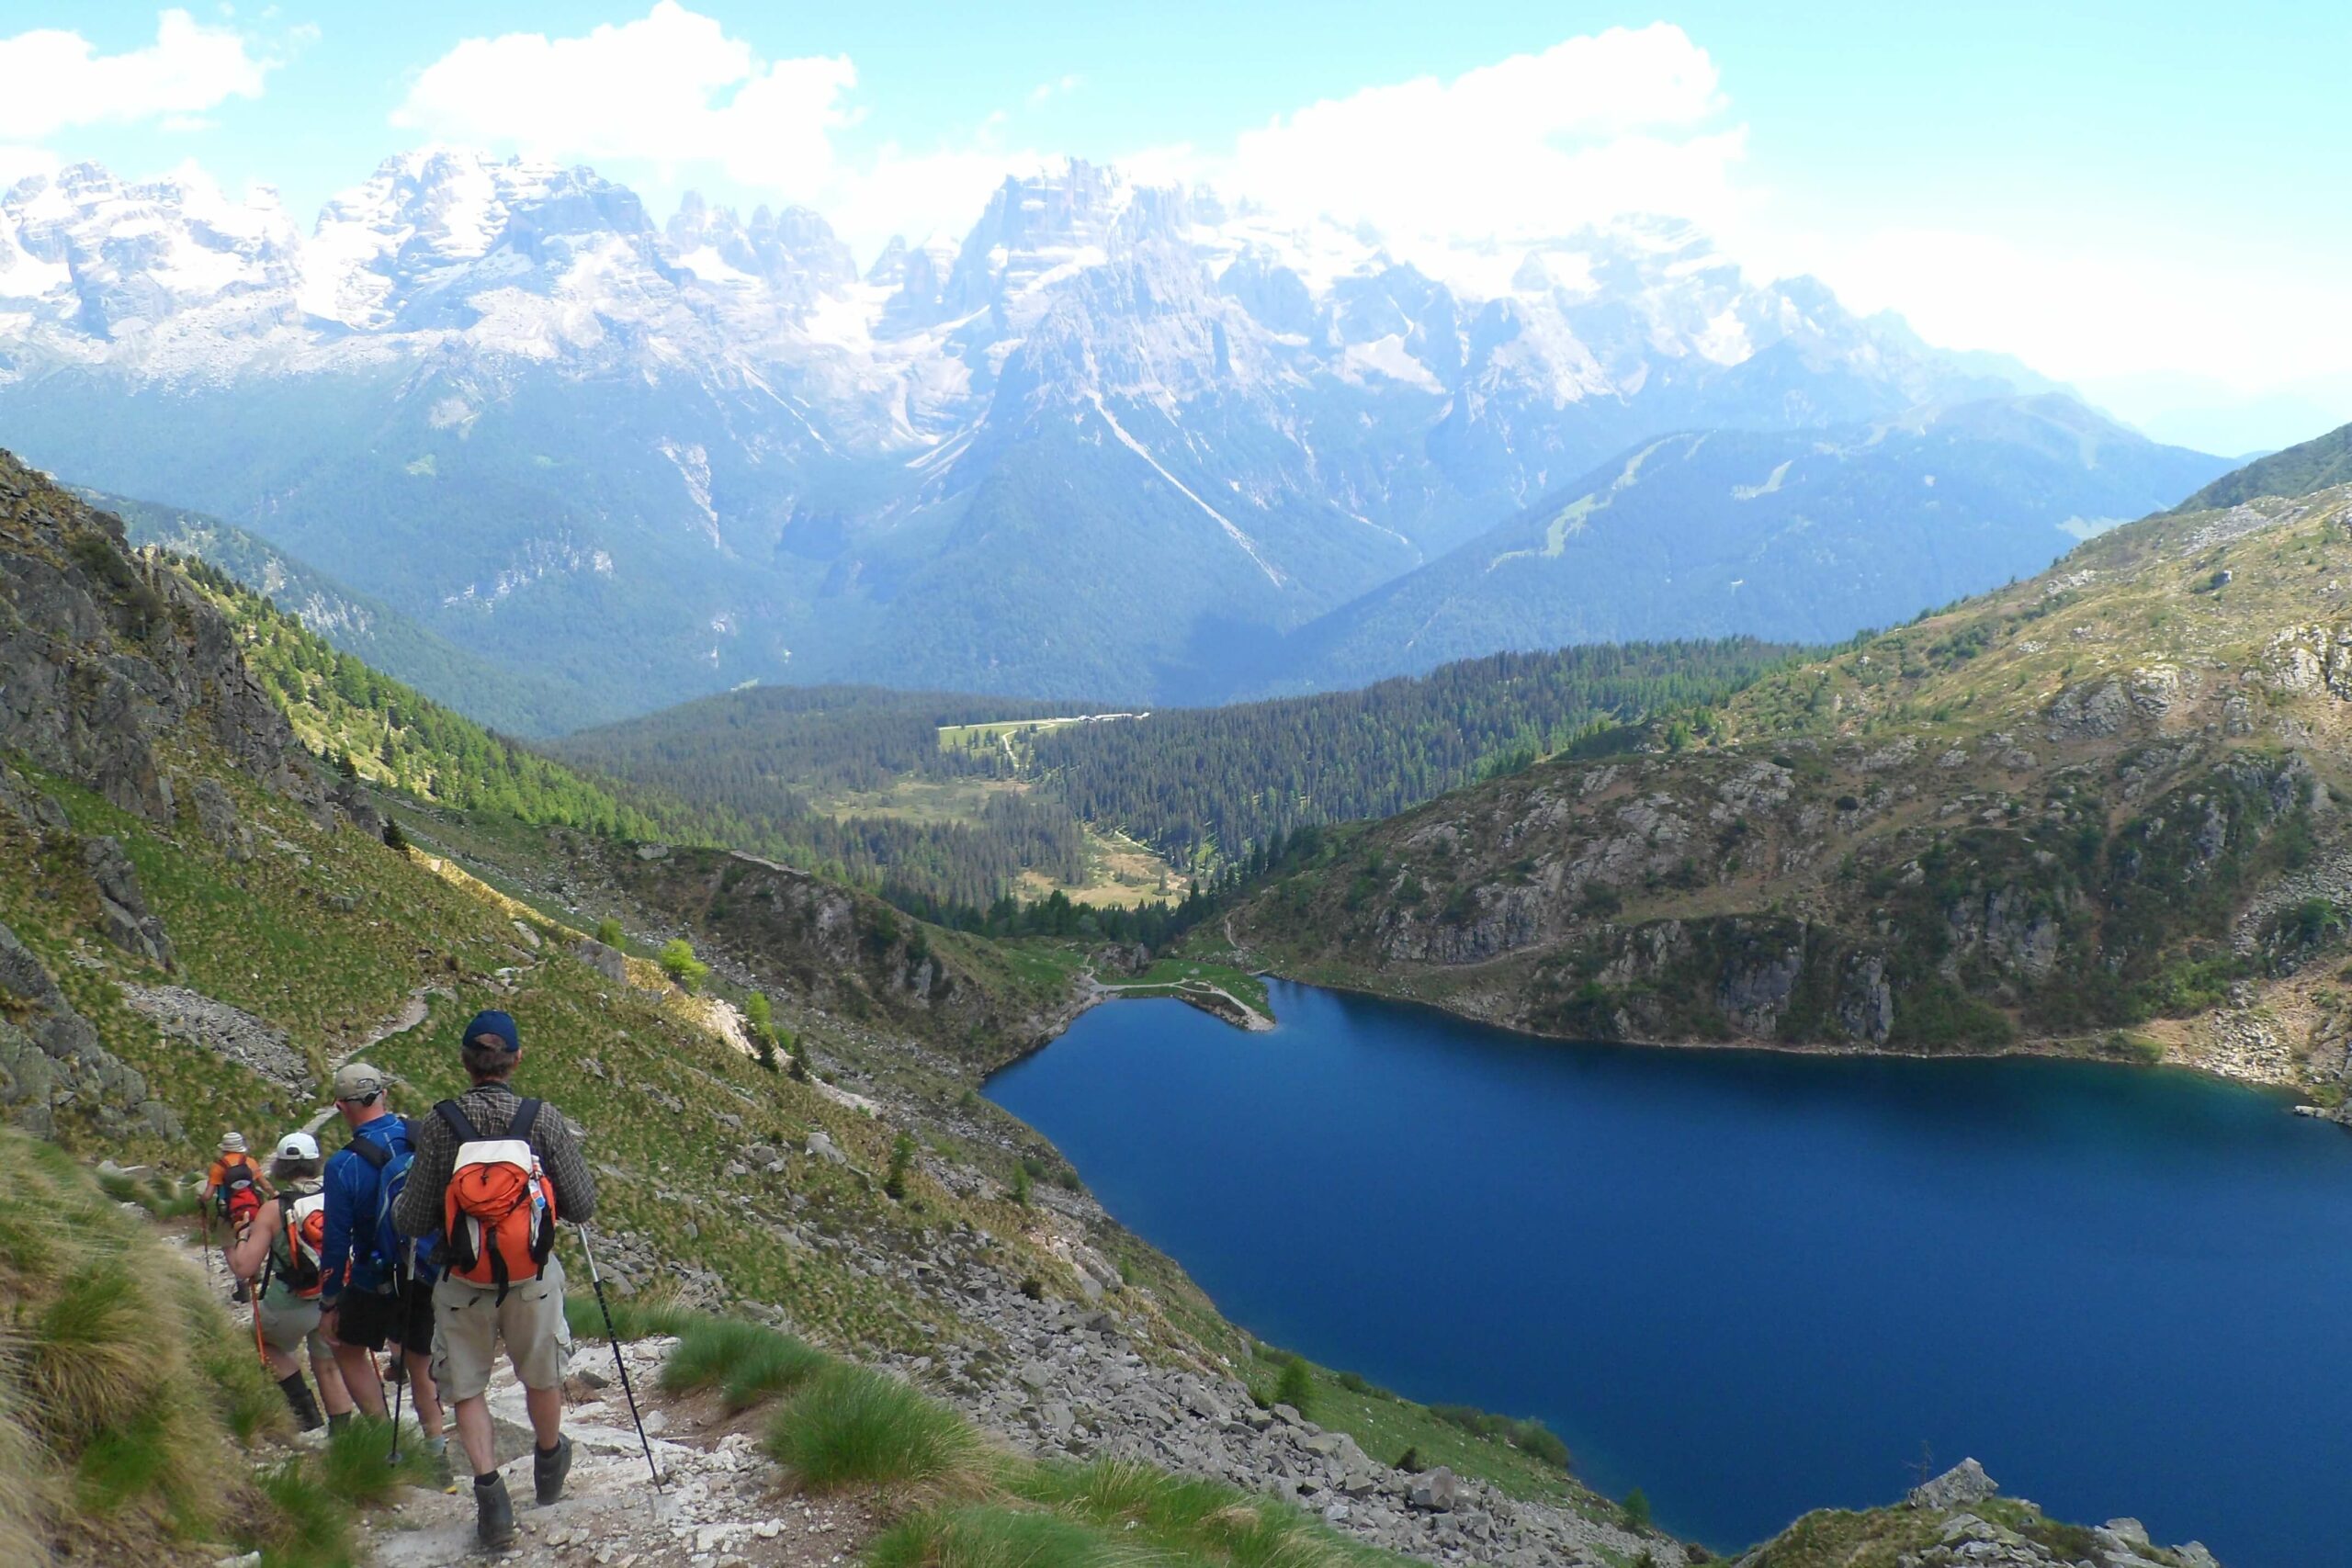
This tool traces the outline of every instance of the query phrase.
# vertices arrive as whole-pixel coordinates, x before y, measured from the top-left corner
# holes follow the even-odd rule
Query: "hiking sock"
[[[317,1430],[323,1423],[322,1414],[311,1391],[299,1371],[280,1380],[278,1384],[297,1419],[300,1428],[304,1431]]]
[[[476,1475],[474,1482],[474,1493],[478,1512],[478,1538],[484,1546],[497,1550],[511,1545],[517,1536],[514,1508],[502,1476],[494,1472],[487,1475]]]
[[[568,1438],[560,1435],[556,1445],[551,1449],[534,1449],[534,1473],[536,1500],[541,1506],[549,1505],[560,1499],[571,1460],[571,1445]]]
[[[345,1429],[352,1421],[355,1412],[346,1411],[339,1414],[329,1414],[326,1418],[326,1424],[331,1436]]]

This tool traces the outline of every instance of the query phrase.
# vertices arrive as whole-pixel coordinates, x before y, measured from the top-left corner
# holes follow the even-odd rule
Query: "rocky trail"
[[[489,1394],[505,1474],[522,1533],[515,1547],[493,1555],[476,1545],[474,1504],[463,1485],[452,1494],[410,1489],[369,1521],[369,1561],[380,1568],[434,1568],[486,1562],[612,1568],[831,1568],[854,1560],[876,1529],[873,1514],[854,1497],[813,1498],[797,1494],[748,1433],[700,1399],[671,1400],[653,1391],[673,1340],[654,1337],[622,1347],[663,1486],[656,1492],[606,1345],[577,1346],[567,1390],[566,1430],[575,1447],[565,1497],[544,1508],[532,1502],[529,1432],[521,1388],[502,1367]]]

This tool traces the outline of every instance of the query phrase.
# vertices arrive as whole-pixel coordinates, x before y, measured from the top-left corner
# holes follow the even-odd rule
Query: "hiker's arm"
[[[540,1132],[544,1167],[555,1188],[558,1217],[565,1223],[584,1223],[594,1218],[597,1198],[595,1180],[580,1150],[578,1141],[569,1122],[559,1113],[546,1118]]]
[[[279,1213],[279,1206],[273,1204],[265,1207],[228,1250],[228,1264],[232,1273],[242,1280],[252,1280],[260,1274],[271,1243],[277,1235]]]
[[[445,1193],[454,1168],[455,1146],[450,1131],[438,1116],[414,1119],[411,1123],[414,1152],[407,1180],[390,1215],[395,1230],[403,1236],[417,1237],[430,1235],[441,1226]]]

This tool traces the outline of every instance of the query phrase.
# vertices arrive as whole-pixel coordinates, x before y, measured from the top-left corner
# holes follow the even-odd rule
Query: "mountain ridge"
[[[111,493],[159,496],[250,530],[463,649],[635,711],[746,681],[854,681],[1134,702],[1238,690],[1234,649],[1261,647],[1436,557],[1633,443],[1687,427],[1826,428],[2018,389],[1999,365],[1933,350],[1897,321],[1854,316],[1814,279],[1752,280],[1687,222],[1623,219],[1434,276],[1365,233],[1305,223],[1075,161],[1001,185],[960,242],[894,246],[862,273],[820,215],[799,209],[745,219],[695,198],[659,225],[634,194],[588,170],[439,149],[400,155],[325,209],[308,237],[266,199],[232,203],[191,176],[131,184],[85,164],[0,192],[0,434],[50,468]]]

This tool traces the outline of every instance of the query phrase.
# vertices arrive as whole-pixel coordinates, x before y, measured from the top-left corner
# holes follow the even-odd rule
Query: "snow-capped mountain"
[[[130,186],[87,164],[0,194],[0,441],[78,480],[215,512],[495,658],[577,682],[600,669],[639,704],[743,680],[847,677],[1128,698],[1217,690],[1247,651],[1442,554],[1635,441],[1687,428],[1810,429],[2027,389],[1925,346],[1897,321],[1858,319],[1811,279],[1757,282],[1679,221],[1631,220],[1525,249],[1401,258],[1376,235],[1272,215],[1076,162],[1002,185],[967,234],[894,243],[863,272],[820,215],[800,208],[741,215],[690,196],[666,224],[594,172],[437,148],[391,158],[300,232],[266,190],[234,203],[193,175]]]

